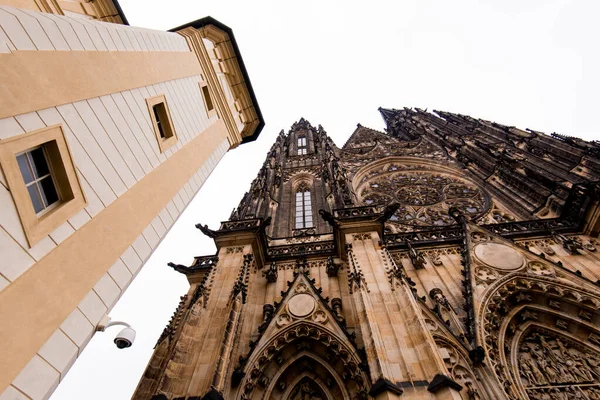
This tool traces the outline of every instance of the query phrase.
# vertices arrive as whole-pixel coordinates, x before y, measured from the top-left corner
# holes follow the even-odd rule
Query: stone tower
[[[48,399],[94,335],[98,327],[228,151],[256,139],[265,125],[240,49],[231,28],[208,16],[165,31],[129,26],[117,0],[0,0],[0,322],[0,399]]]
[[[387,125],[385,134],[359,125],[344,146],[339,149],[322,129],[303,119],[278,136],[252,186],[228,219],[216,231],[197,224],[202,233],[214,238],[218,251],[214,256],[197,257],[190,266],[169,265],[187,276],[191,286],[160,338],[133,399],[489,399],[600,399],[600,257],[596,249],[600,228],[600,144],[559,135],[519,129],[451,113],[413,109],[379,109]]]

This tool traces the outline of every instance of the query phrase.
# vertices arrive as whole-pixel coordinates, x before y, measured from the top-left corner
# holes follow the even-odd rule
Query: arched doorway
[[[488,362],[506,395],[509,399],[600,399],[600,292],[582,280],[577,285],[566,279],[561,279],[565,272],[558,272],[547,264],[539,262],[528,274],[518,273],[510,274],[496,282],[483,299],[481,313],[483,320],[480,327]]]
[[[359,355],[348,340],[319,325],[304,321],[286,328],[254,351],[244,371],[245,376],[238,390],[237,398],[245,400],[256,399],[288,399],[292,400],[305,399],[323,400],[344,399],[367,399],[369,382]]]

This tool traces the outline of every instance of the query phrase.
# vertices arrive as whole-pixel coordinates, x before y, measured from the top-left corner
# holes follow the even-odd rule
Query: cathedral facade
[[[514,128],[457,114],[409,109],[379,109],[387,125],[386,133],[359,126],[341,149],[334,144],[321,126],[315,127],[303,119],[278,136],[251,187],[229,218],[216,231],[200,224],[196,227],[216,241],[217,254],[195,258],[190,266],[169,264],[188,278],[190,287],[160,338],[133,399],[294,399],[600,399],[600,255],[597,249],[600,230],[600,144],[564,136]]]

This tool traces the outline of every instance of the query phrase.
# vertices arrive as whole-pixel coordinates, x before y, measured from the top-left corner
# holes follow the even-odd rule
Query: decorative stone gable
[[[251,353],[242,358],[234,371],[236,384],[239,384],[238,396],[242,399],[277,398],[304,398],[300,394],[321,393],[336,394],[342,398],[367,399],[368,376],[365,372],[366,366],[356,347],[354,337],[345,330],[346,322],[341,312],[341,302],[337,299],[322,298],[320,289],[314,287],[314,281],[308,277],[308,270],[296,272],[294,282],[288,282],[289,288],[283,295],[281,302],[271,305],[264,305],[264,321],[258,328],[260,337],[256,343],[251,343]]]

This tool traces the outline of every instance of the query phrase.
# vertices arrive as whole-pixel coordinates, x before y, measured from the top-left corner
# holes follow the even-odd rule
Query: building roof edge
[[[227,33],[229,37],[236,56],[251,99],[254,104],[254,106],[259,122],[253,134],[242,138],[242,144],[256,140],[265,125],[264,119],[261,111],[244,62],[232,29],[210,16],[209,16],[184,24],[175,28],[169,29],[169,32],[175,32],[190,27],[197,29],[201,28],[205,26],[212,25]]]
[[[113,0],[113,3],[124,25],[130,25],[118,1],[119,0]]]

